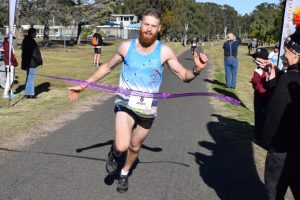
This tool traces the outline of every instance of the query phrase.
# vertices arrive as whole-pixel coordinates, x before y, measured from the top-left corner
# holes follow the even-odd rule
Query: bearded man
[[[132,91],[139,91],[145,93],[158,93],[162,80],[163,64],[167,64],[172,72],[184,82],[190,82],[199,75],[200,71],[204,68],[208,60],[205,54],[199,54],[195,53],[194,58],[195,65],[192,69],[188,69],[182,66],[171,48],[163,44],[157,40],[157,36],[161,28],[161,15],[159,11],[151,8],[146,10],[143,14],[140,24],[139,38],[129,41],[125,41],[121,43],[115,55],[108,61],[100,66],[85,82],[94,82],[101,79],[111,72],[117,66],[123,62],[123,65],[120,77],[119,87]],[[115,174],[120,156],[123,152],[127,152],[126,160],[119,177],[117,189],[118,192],[126,192],[128,189],[128,175],[131,168],[138,156],[142,143],[146,138],[157,114],[157,99],[145,97],[138,94],[125,94],[117,93],[115,101],[115,139],[111,150],[108,154],[108,159],[106,165],[107,172],[111,175]],[[75,86],[69,88],[69,98],[73,100],[77,99],[79,93],[87,87],[88,83]]]

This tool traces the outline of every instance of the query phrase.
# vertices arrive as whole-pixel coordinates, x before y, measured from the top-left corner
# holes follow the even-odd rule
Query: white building
[[[50,26],[49,29],[49,38],[53,40],[54,39],[61,39],[59,40],[65,39],[69,39],[76,38],[77,34],[77,27],[71,26],[63,27],[65,26]],[[39,38],[43,38],[44,34],[43,32],[44,30],[44,26],[42,25],[34,25],[34,27],[37,31],[37,33],[36,37]],[[26,34],[30,27],[30,25],[21,25],[22,32]]]
[[[101,30],[100,31],[104,33],[106,39],[130,39],[137,38],[140,25],[137,23],[138,19],[136,15],[130,14],[112,14],[111,16],[111,20],[104,25],[98,26],[96,27]]]
[[[112,13],[110,22],[121,25],[121,26],[125,26],[126,27],[130,25],[130,24],[137,23],[137,16],[136,16],[132,14],[113,14]]]

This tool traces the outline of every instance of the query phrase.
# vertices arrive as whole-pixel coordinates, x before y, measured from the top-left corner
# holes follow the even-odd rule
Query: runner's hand
[[[194,60],[196,67],[200,69],[200,70],[204,68],[206,65],[208,61],[208,59],[206,55],[207,54],[202,53],[198,54],[196,51],[194,54]]]
[[[77,99],[78,98],[78,94],[84,90],[84,87],[80,85],[76,85],[78,86],[70,87],[68,88],[69,92],[68,93],[68,98],[73,101]]]

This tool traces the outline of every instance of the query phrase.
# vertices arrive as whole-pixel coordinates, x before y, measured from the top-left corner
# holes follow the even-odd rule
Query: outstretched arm
[[[207,56],[203,53],[199,54],[195,52],[194,57],[194,61],[195,65],[193,69],[189,69],[183,66],[178,60],[176,56],[171,48],[167,46],[165,46],[164,45],[162,53],[163,51],[162,59],[164,60],[162,61],[167,63],[171,71],[181,79],[181,80],[185,82],[189,82],[193,80],[207,64],[208,60]]]
[[[119,47],[117,53],[111,58],[106,62],[99,67],[87,80],[86,78],[86,82],[95,82],[102,79],[103,78],[116,68],[120,63],[122,63],[124,56],[125,56],[128,49],[128,42],[123,42]],[[88,83],[84,83],[84,84],[77,85],[72,87],[69,87],[69,92],[68,96],[70,100],[76,100],[78,96],[78,94],[84,90],[88,85]]]

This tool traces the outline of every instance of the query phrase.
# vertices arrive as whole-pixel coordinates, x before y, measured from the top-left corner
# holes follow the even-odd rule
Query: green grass
[[[75,106],[102,93],[101,92],[94,89],[88,89],[84,92],[80,94],[80,98],[75,102],[71,102],[67,97],[67,88],[70,84],[60,81],[37,75],[35,85],[41,92],[36,100],[28,100],[23,98],[24,94],[24,85],[26,74],[20,67],[17,67],[16,74],[18,83],[14,85],[13,90],[20,90],[19,97],[10,101],[0,98],[0,123],[2,124],[0,134],[0,142],[7,138],[10,138],[21,134],[25,135],[30,133],[37,128],[55,120],[62,115],[72,111]],[[44,58],[44,66],[38,68],[37,73],[40,75],[49,75],[63,77],[68,77],[76,79],[85,79],[96,69],[92,66],[93,60],[93,47],[89,45],[79,45],[72,47],[63,48],[63,46],[55,45],[48,48],[42,48],[41,51]],[[110,58],[115,53],[119,43],[119,41],[114,41],[103,47],[100,62],[104,62]],[[120,66],[100,82],[108,84],[118,84],[120,68]],[[179,43],[169,43],[168,45],[172,47],[176,53],[180,54],[185,48]],[[18,61],[21,62],[20,56],[21,52],[20,48],[16,48],[16,52]],[[3,89],[0,93],[2,98]]]

